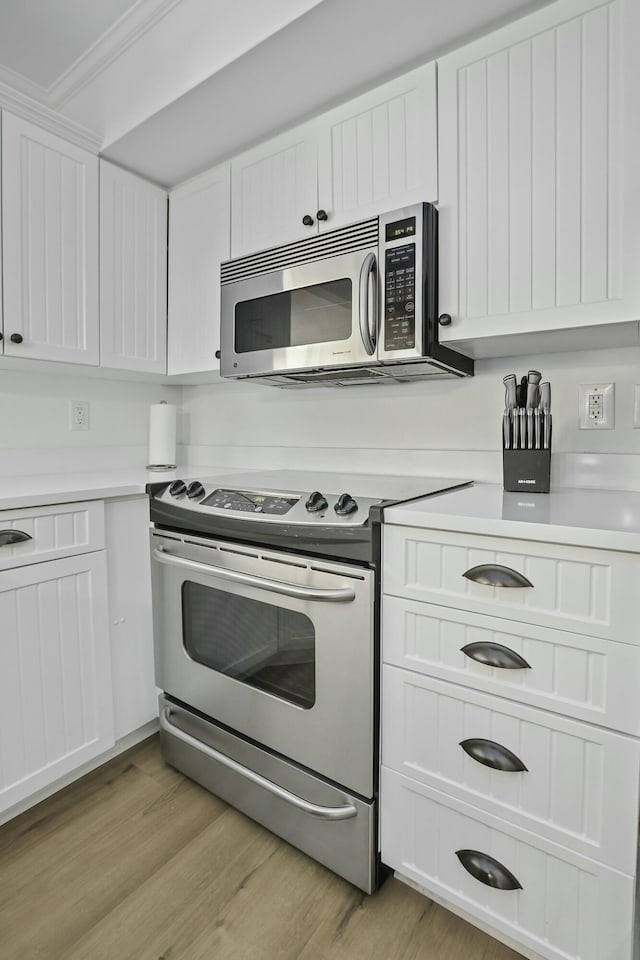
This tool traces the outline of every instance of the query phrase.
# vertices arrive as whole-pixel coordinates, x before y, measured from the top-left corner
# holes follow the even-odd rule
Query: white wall
[[[640,430],[632,428],[634,383],[640,383],[640,347],[529,356],[476,362],[476,376],[470,380],[424,381],[408,385],[284,390],[243,382],[183,388],[183,438],[192,462],[257,467],[297,466],[302,469],[380,470],[387,473],[425,473],[501,481],[501,417],[504,404],[503,375],[513,371],[519,377],[530,368],[538,369],[551,382],[554,423],[553,479],[555,483],[640,488]],[[602,380],[616,383],[616,429],[599,432],[578,430],[578,385]]]
[[[37,469],[59,471],[81,468],[85,469],[145,465],[148,442],[149,404],[163,400],[180,404],[181,388],[160,386],[153,384],[34,372],[15,371],[0,369],[0,475],[34,472],[28,465],[36,461],[28,453],[38,451]],[[87,400],[90,405],[90,429],[86,431],[70,431],[69,426],[69,404],[70,400]]]

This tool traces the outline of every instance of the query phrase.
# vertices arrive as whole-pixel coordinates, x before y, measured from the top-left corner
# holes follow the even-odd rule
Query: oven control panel
[[[298,502],[300,498],[267,494],[258,492],[223,489],[216,489],[202,500],[202,505],[219,509],[279,516],[287,514]]]
[[[415,348],[415,244],[412,243],[394,247],[385,251],[385,277],[384,286],[385,308],[385,350],[405,350]]]

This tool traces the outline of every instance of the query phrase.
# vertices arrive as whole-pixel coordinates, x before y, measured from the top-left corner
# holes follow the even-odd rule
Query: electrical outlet
[[[613,429],[615,424],[614,403],[614,383],[599,383],[601,384],[579,385],[579,423],[580,429]]]
[[[84,431],[89,430],[89,401],[70,401],[69,409],[70,421],[70,430],[75,431]]]

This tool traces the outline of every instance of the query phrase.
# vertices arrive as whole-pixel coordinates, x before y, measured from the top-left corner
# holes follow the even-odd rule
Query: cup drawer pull
[[[478,738],[470,738],[459,742],[462,749],[474,760],[484,765],[503,772],[520,772],[527,771],[527,767],[512,751],[500,744],[486,739]]]
[[[531,669],[530,664],[518,653],[503,645],[491,642],[478,641],[466,645],[460,649],[467,657],[485,665],[502,669]]]
[[[532,588],[533,584],[522,574],[510,568],[497,564],[482,564],[471,568],[462,574],[462,576],[473,582],[489,586],[511,588]]]
[[[9,529],[9,530],[0,530],[0,547],[13,545],[19,543],[28,541],[32,539],[31,535],[19,530]]]
[[[482,852],[466,849],[456,851],[456,855],[467,872],[481,883],[499,890],[512,890],[523,889],[516,877],[498,861]]]

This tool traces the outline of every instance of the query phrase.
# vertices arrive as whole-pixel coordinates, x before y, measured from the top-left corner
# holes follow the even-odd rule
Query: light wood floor
[[[392,878],[372,898],[365,895],[161,762],[155,736],[0,828],[0,960],[397,960],[522,960],[515,953]]]

